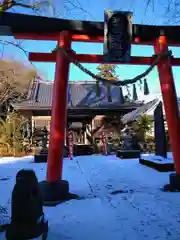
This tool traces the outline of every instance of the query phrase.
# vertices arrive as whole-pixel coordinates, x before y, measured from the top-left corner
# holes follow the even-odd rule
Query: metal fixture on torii
[[[78,21],[57,19],[37,16],[29,16],[21,14],[9,13],[4,13],[1,17],[1,25],[9,27],[13,36],[17,39],[57,41],[58,46],[66,50],[71,50],[71,46],[72,42],[83,42],[104,43],[104,22],[98,22]],[[67,91],[69,75],[70,63],[65,54],[58,50],[51,53],[29,53],[29,60],[39,62],[56,62],[53,92],[52,112],[49,147],[48,155],[47,176],[46,181],[47,187],[44,187],[49,193],[44,194],[48,201],[52,201],[58,200],[61,196],[50,192],[53,191],[51,185],[55,190],[54,186],[60,184],[62,180],[63,158],[64,140],[67,115]],[[180,66],[180,58],[169,57],[167,56],[160,60],[157,64],[161,89],[168,128],[175,166],[176,174],[170,175],[170,183],[176,188],[180,188],[180,149],[179,145],[180,139],[180,127],[179,112],[175,87],[172,70],[172,66]],[[155,56],[149,57],[131,57],[130,62],[117,62],[117,64],[151,65],[156,56],[168,50],[168,46],[180,46],[180,26],[159,26],[137,25],[132,25],[132,44],[145,45],[150,45],[154,47]],[[95,54],[78,54],[71,52],[73,58],[82,63],[104,63],[104,56]],[[5,32],[0,35],[8,34]]]

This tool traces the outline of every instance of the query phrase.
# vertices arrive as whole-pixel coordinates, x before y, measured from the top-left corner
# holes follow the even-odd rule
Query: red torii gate
[[[67,92],[70,63],[66,56],[58,50],[51,53],[29,53],[29,61],[56,62],[54,86],[53,89],[52,117],[51,122],[50,138],[48,156],[47,178],[47,182],[49,186],[44,188],[52,190],[52,185],[56,193],[51,192],[48,195],[46,191],[44,198],[49,201],[59,199],[62,197],[57,192],[56,185],[61,185],[63,160],[63,155],[65,131],[67,115]],[[161,88],[167,122],[176,171],[176,174],[170,176],[170,183],[177,189],[180,184],[180,149],[179,145],[180,137],[180,126],[178,105],[172,70],[172,66],[180,66],[180,58],[167,57],[160,60],[157,64]],[[95,35],[92,28],[88,32],[87,25],[83,31],[79,25],[74,21],[74,26],[77,24],[79,27],[68,26],[64,27],[58,31],[54,30],[50,32],[28,31],[24,26],[24,31],[22,31],[22,26],[19,31],[13,31],[14,37],[18,39],[37,40],[52,40],[58,42],[58,46],[67,50],[71,50],[71,44],[73,41],[80,42],[86,42],[103,43],[104,41],[102,26],[103,23],[94,23],[97,24],[102,24],[99,31],[97,26]],[[169,27],[154,27],[152,32],[152,26],[143,26],[145,31],[140,31],[141,34],[137,35],[134,38],[133,44],[148,45],[153,45],[154,47],[155,55],[168,50],[168,45],[180,46],[180,40],[178,36],[179,27],[172,27],[172,31]],[[73,51],[73,58],[82,63],[104,63],[103,55],[89,54],[77,54]],[[132,57],[130,62],[124,64],[151,65],[156,56],[151,57]],[[144,36],[144,32],[149,31],[151,28],[152,36],[149,32],[149,37]],[[161,37],[160,30],[164,30],[165,34]],[[44,26],[47,19],[49,18],[44,18]],[[28,17],[29,19],[38,18],[36,17]],[[56,21],[69,21],[59,19]],[[62,190],[62,185],[58,188]],[[32,21],[28,25],[33,24]],[[88,21],[84,24],[88,25]],[[168,38],[169,43],[166,42]],[[138,25],[141,29],[142,26]],[[119,64],[123,64],[121,61]]]

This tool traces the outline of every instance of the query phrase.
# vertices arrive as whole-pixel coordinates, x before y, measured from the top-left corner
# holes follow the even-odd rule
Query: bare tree
[[[35,0],[32,4],[30,0],[29,1],[17,0],[3,0],[2,4],[0,4],[0,10],[1,12],[6,11],[12,8],[17,7],[28,8],[34,10],[32,11],[37,11],[39,10],[40,12],[41,8],[42,7],[49,7],[53,4],[51,4],[51,0],[41,0],[37,1]]]
[[[145,3],[144,15],[146,15],[149,9],[154,15],[154,16],[163,19],[163,23],[166,24],[178,24],[180,21],[180,1],[178,0],[146,0]],[[131,1],[133,0],[128,0]]]
[[[27,95],[28,89],[31,82],[33,78],[37,77],[37,72],[33,68],[29,68],[22,64],[22,63],[15,61],[5,61],[1,60],[0,63],[0,104],[6,103],[8,101],[16,101],[20,99],[25,98]]]
[[[2,3],[0,3],[0,14],[8,10],[14,11],[18,12],[20,7],[22,10],[21,9],[21,13],[23,9],[31,9],[33,14],[36,15],[43,15],[53,17],[61,17],[70,16],[72,17],[75,12],[75,10],[82,12],[86,15],[90,16],[92,18],[94,17],[86,10],[85,9],[80,1],[81,0],[59,0],[59,1],[58,5],[56,5],[54,0],[2,0]],[[9,41],[5,40],[0,40],[1,49],[0,52],[0,58],[2,58],[4,53],[5,48],[7,45],[11,45],[17,48],[22,51],[27,55],[28,55],[28,53],[23,45],[24,40],[19,41],[14,39]]]
[[[59,0],[59,1],[58,5],[56,5],[54,0],[3,0],[2,4],[0,4],[0,12],[6,11],[10,9],[16,9],[18,12],[18,7],[31,9],[36,15],[42,15],[58,17],[62,17],[69,16],[73,17],[75,10],[78,10],[89,16],[92,18],[94,17],[83,7],[83,5],[80,0],[67,0],[63,1]]]

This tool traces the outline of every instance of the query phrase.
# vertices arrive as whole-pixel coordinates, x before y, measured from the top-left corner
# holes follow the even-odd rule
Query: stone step
[[[37,163],[47,162],[48,154],[48,148],[46,149],[41,149],[38,154],[35,154],[34,158],[34,162]],[[64,146],[64,157],[68,157],[68,151],[66,146]]]
[[[140,156],[141,152],[138,150],[119,150],[117,151],[116,152],[116,156],[122,159],[127,159],[140,158]]]

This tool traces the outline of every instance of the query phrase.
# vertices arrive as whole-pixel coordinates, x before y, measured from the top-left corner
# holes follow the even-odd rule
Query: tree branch
[[[17,2],[13,0],[9,1],[5,0],[4,1],[1,5],[0,3],[0,11],[6,11],[16,6],[20,6],[24,8],[29,8],[34,9],[35,7],[34,3],[33,5],[26,4],[19,2]]]
[[[0,44],[4,45],[3,46],[3,50],[4,48],[4,46],[7,45],[11,45],[15,47],[20,49],[26,56],[30,64],[37,70],[36,66],[31,62],[33,61],[29,61],[28,56],[28,51],[25,50],[24,47],[23,47],[19,44],[11,41],[5,40],[0,40]],[[1,54],[3,57],[3,52]]]
[[[28,52],[22,47],[18,44],[7,40],[0,40],[0,43],[4,45],[11,45],[18,48],[22,51],[23,51],[23,52],[26,56],[27,58],[28,56]]]

